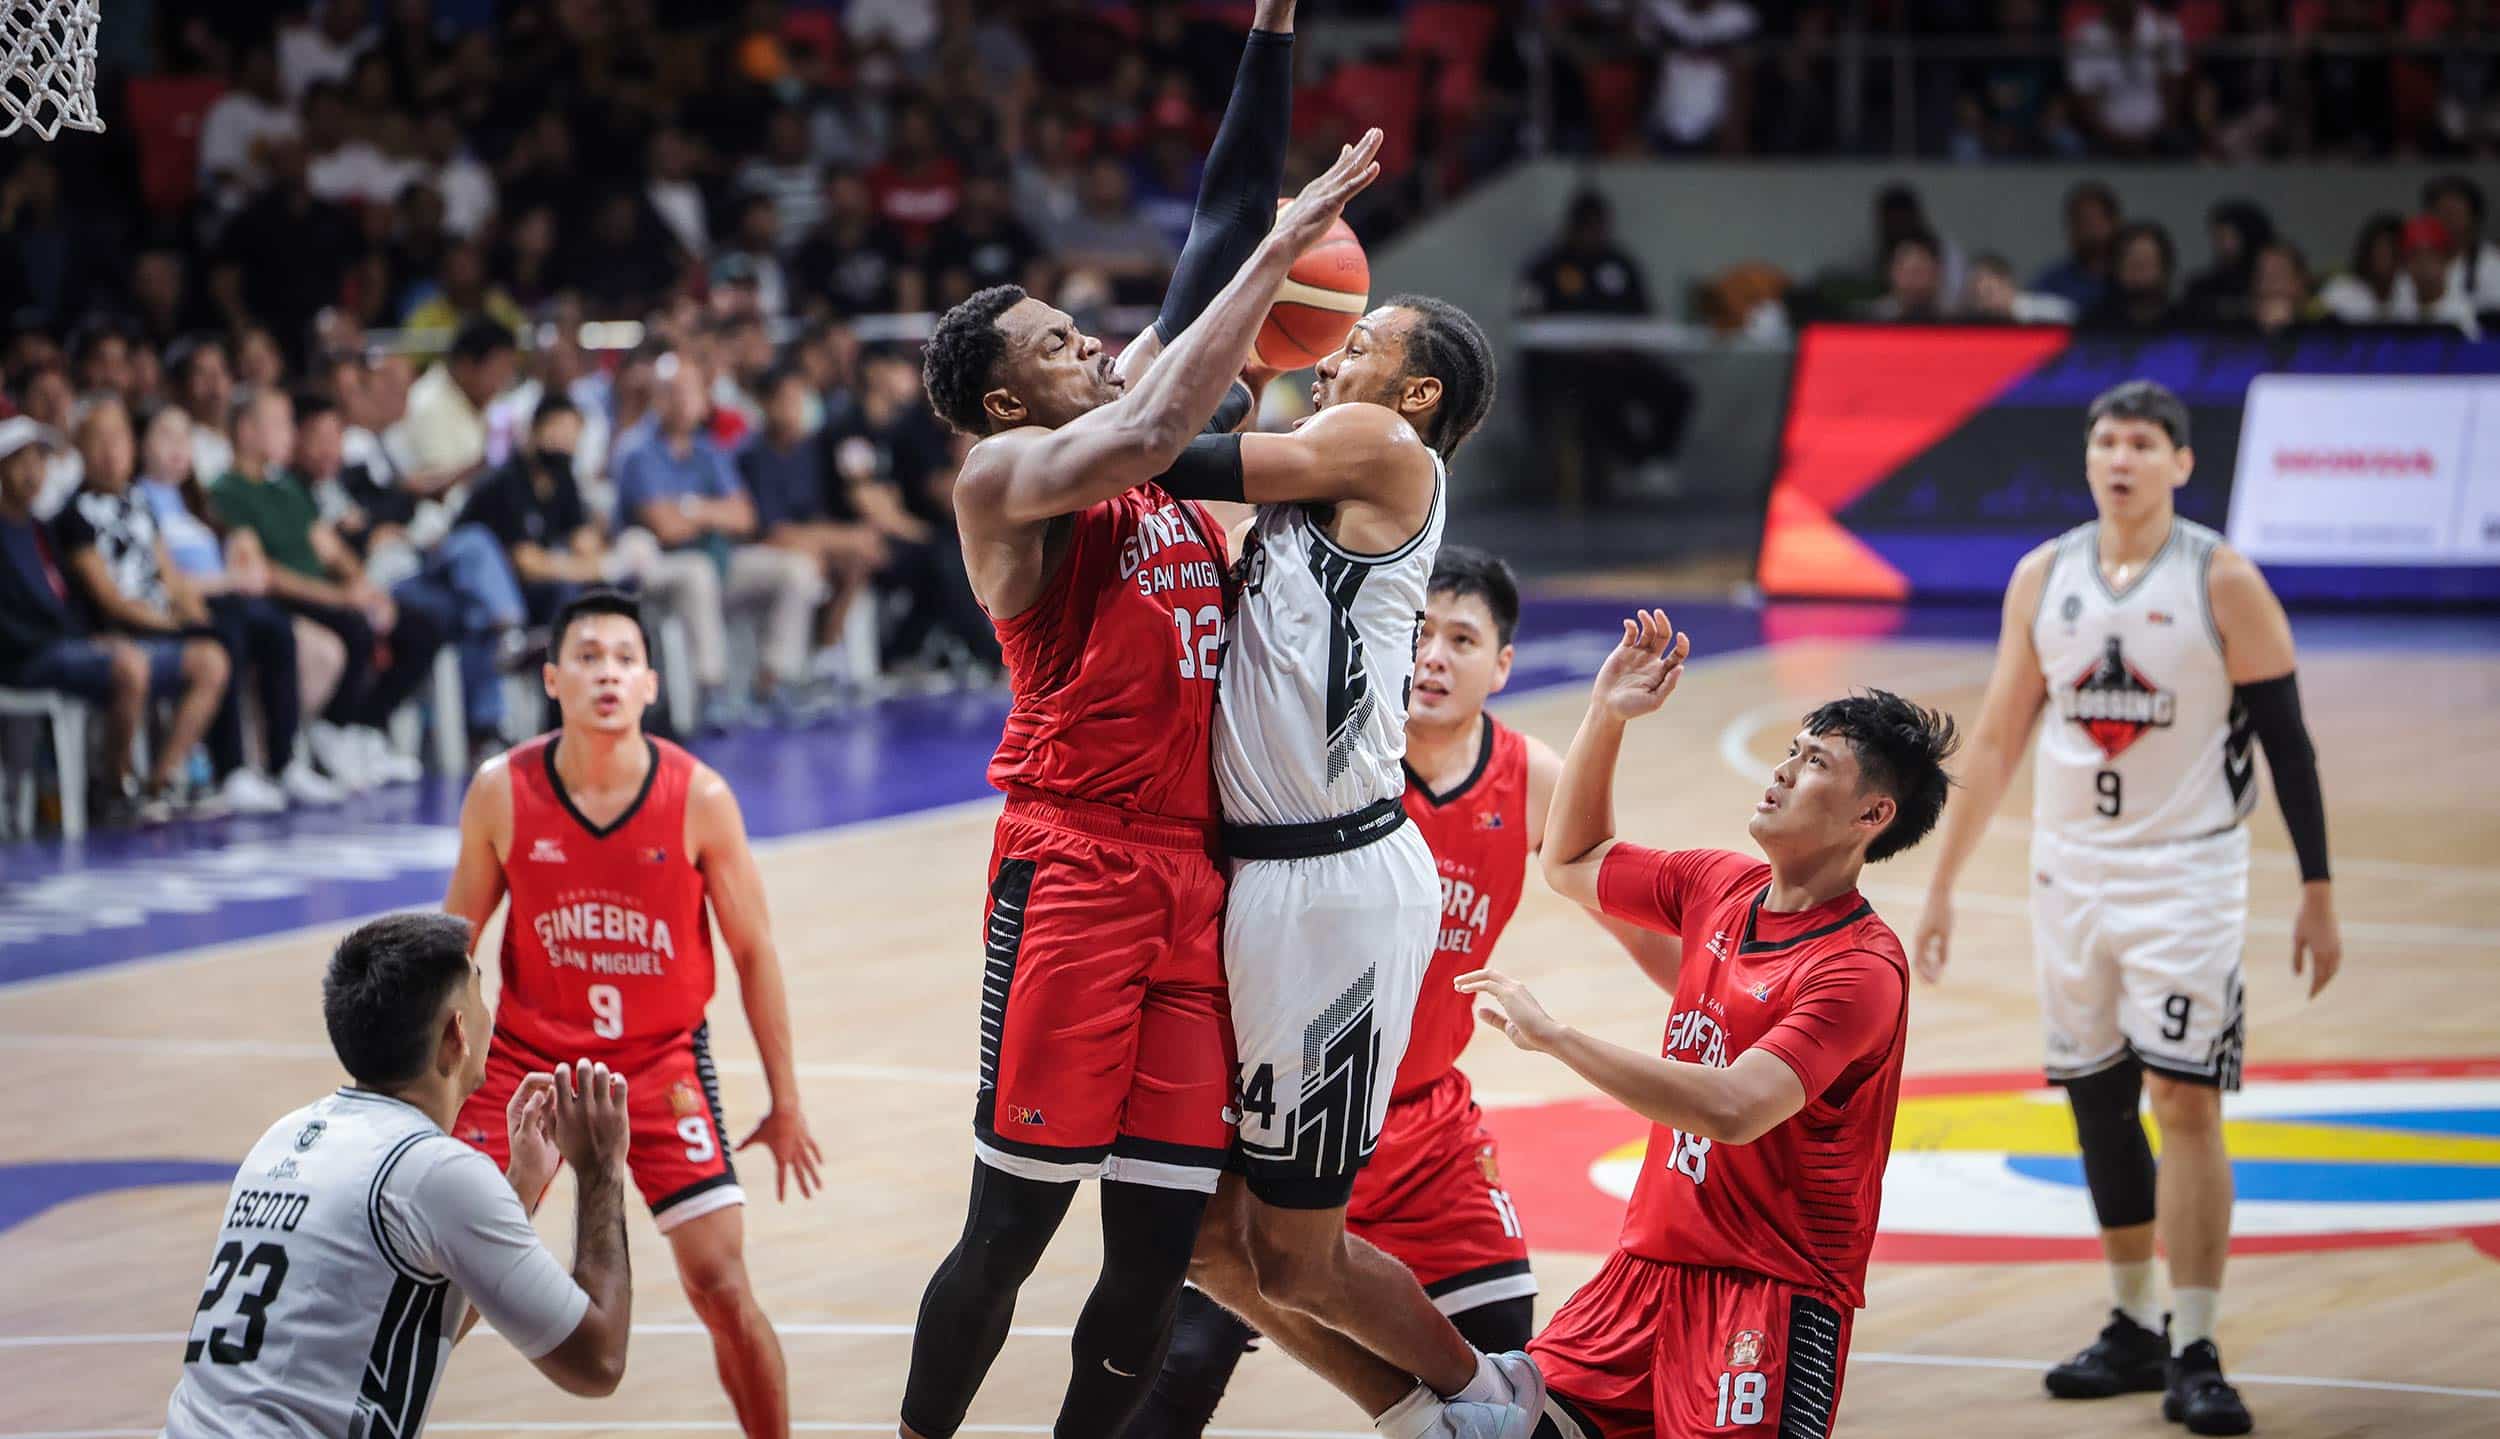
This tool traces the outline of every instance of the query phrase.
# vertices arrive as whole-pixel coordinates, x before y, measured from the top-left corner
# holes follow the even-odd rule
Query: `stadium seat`
[[[1405,54],[1420,59],[1428,57],[1438,62],[1432,102],[1436,115],[1445,123],[1468,112],[1474,106],[1481,89],[1483,62],[1498,19],[1494,6],[1468,0],[1420,0],[1407,11],[1403,42]]]
[[[36,793],[32,761],[34,733],[10,720],[30,718],[49,722],[60,796],[60,819],[63,838],[75,840],[86,830],[88,704],[82,700],[60,692],[0,689],[0,797],[9,800],[0,809],[9,819],[12,832],[20,838],[32,836]],[[21,735],[25,739],[23,760],[17,757]]]
[[[224,93],[224,83],[212,76],[133,76],[127,85],[127,102],[138,146],[140,187],[143,203],[152,213],[169,218],[183,214],[196,195],[199,136],[207,112]]]
[[[1410,59],[1350,63],[1336,71],[1331,87],[1335,108],[1344,118],[1349,136],[1375,125],[1385,132],[1379,159],[1383,180],[1395,180],[1409,174],[1415,161],[1417,122],[1424,100],[1420,65]]]
[[[1617,153],[1638,139],[1642,111],[1647,95],[1652,67],[1640,60],[1618,60],[1592,65],[1587,76],[1587,92],[1595,141],[1599,154]]]

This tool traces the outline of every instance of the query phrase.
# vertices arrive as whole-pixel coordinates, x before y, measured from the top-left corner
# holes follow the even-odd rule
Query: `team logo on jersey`
[[[2250,1066],[2244,1090],[2227,1099],[2225,1129],[2236,1183],[2233,1253],[2304,1253],[2464,1241],[2500,1261],[2500,1058]],[[2034,1071],[1912,1076],[1902,1084],[1873,1258],[1884,1263],[2098,1261],[2102,1252],[2067,1102]],[[1495,1111],[1490,1121],[1518,1162],[1509,1191],[1544,1241],[1559,1249],[1604,1252],[1618,1241],[1625,1201],[1644,1169],[1646,1122],[1601,1098]]]
[[[1009,1105],[1008,1109],[1011,1122],[1032,1127],[1044,1127],[1047,1123],[1044,1113],[1040,1108],[1020,1105]]]
[[[307,1151],[317,1143],[326,1129],[326,1121],[316,1119],[308,1122],[299,1132],[294,1141],[296,1150],[300,1152]]]
[[[2108,637],[2103,653],[2071,681],[2059,697],[2060,712],[2067,721],[2080,725],[2108,759],[2115,760],[2151,729],[2167,728],[2175,721],[2176,695],[2156,685],[2126,660],[2119,636]]]
[[[553,837],[539,837],[534,843],[528,857],[533,863],[566,863],[566,857],[559,843]]]
[[[673,1115],[679,1118],[701,1115],[704,1107],[702,1097],[692,1083],[681,1079],[673,1084],[668,1095]]]
[[[1748,992],[1755,1000],[1762,1002],[1767,1002],[1770,996],[1771,986],[1767,980],[1758,982],[1752,986]]]
[[[1730,937],[1726,931],[1716,931],[1706,947],[1709,953],[1717,960],[1724,961],[1730,957],[1729,948]]]
[[[1743,1368],[1759,1365],[1764,1345],[1764,1334],[1758,1329],[1743,1329],[1732,1335],[1727,1348],[1726,1363],[1728,1368]]]
[[[1479,1147],[1475,1156],[1475,1162],[1487,1186],[1497,1189],[1502,1188],[1496,1150],[1493,1145],[1487,1144]]]
[[[2146,622],[2151,625],[2166,627],[2173,625],[2174,619],[2170,612],[2158,610],[2148,610],[2145,614]]]
[[[644,848],[640,853],[641,860],[645,863],[657,865],[666,863],[670,852],[664,847],[655,847]]]
[[[2060,608],[2060,619],[2071,627],[2080,616],[2083,605],[2080,595],[2070,593],[2064,599]]]
[[[1478,813],[1475,817],[1474,827],[1479,830],[1499,830],[1504,828],[1504,818],[1498,811],[1486,811]]]

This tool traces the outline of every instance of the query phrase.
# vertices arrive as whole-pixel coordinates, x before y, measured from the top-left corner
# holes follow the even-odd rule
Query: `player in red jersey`
[[[1219,944],[1224,885],[1216,863],[1216,799],[1210,746],[1226,597],[1222,537],[1207,513],[1157,485],[1228,398],[1287,269],[1377,172],[1375,130],[1277,215],[1290,85],[1289,2],[1262,0],[1163,315],[1117,362],[1065,314],[1009,286],[982,291],[947,313],[927,346],[923,375],[934,407],[954,428],[977,437],[954,488],[961,543],[974,591],[996,623],[1015,699],[989,778],[1009,795],[991,858],[972,1185],[964,1233],[925,1291],[901,1407],[902,1434],[933,1439],[954,1435],[1008,1333],[1016,1296],[1085,1179],[1102,1178],[1103,1269],[1073,1333],[1073,1365],[1056,1432],[1092,1439],[1119,1433],[1157,1371],[1195,1236],[1230,1140],[1231,1034]]]
[[[1549,1386],[1540,1439],[1619,1439],[1752,1433],[1794,1439],[1828,1436],[1836,1413],[1853,1310],[1862,1306],[1903,1062],[1908,961],[1897,938],[1855,888],[1863,865],[1909,849],[1935,825],[1950,782],[1942,765],[1956,744],[1952,720],[1880,690],[1833,701],[1808,714],[1747,827],[1768,863],[1720,850],[1652,851],[1614,838],[1612,782],[1626,722],[1658,709],[1679,682],[1690,643],[1656,610],[1625,623],[1625,639],[1601,670],[1555,797],[1543,868],[1555,891],[1641,926],[1682,935],[1684,959],[1660,1059],[1594,1039],[1554,1020],[1521,984],[1491,969],[1464,976],[1458,988],[1494,1001],[1484,1017],[1523,1048],[1550,1054],[1654,1124],[1618,1250],[1529,1347]]]
[[[1470,999],[1453,988],[1458,975],[1482,967],[1517,907],[1531,855],[1540,847],[1562,761],[1547,743],[1499,724],[1483,707],[1508,681],[1520,608],[1517,580],[1499,557],[1465,546],[1443,545],[1435,561],[1416,656],[1407,727],[1405,810],[1428,841],[1440,873],[1444,918],[1378,1145],[1354,1187],[1346,1228],[1406,1265],[1470,1344],[1488,1355],[1525,1349],[1533,1331],[1534,1280],[1520,1217],[1500,1184],[1497,1143],[1457,1062],[1477,1027]],[[1204,1430],[1255,1330],[1193,1288],[1184,1293],[1169,1356],[1127,1439],[1196,1439]],[[1680,946],[1676,938],[1599,916],[1662,988],[1673,990]]]
[[[637,604],[614,591],[588,591],[557,614],[545,682],[562,715],[562,727],[486,763],[463,801],[461,850],[443,907],[480,933],[507,893],[512,901],[503,932],[500,992],[484,1084],[462,1107],[453,1131],[503,1164],[507,1158],[506,1105],[525,1075],[572,1055],[601,1059],[630,1081],[631,1175],[672,1248],[688,1301],[711,1334],[719,1372],[744,1434],[788,1435],[787,1380],[778,1338],[753,1296],[743,1258],[743,1194],[729,1156],[704,1013],[715,991],[712,921],[727,944],[768,1084],[772,1108],[737,1149],[763,1143],[775,1157],[777,1195],[795,1177],[804,1196],[817,1189],[820,1154],[801,1112],[782,974],[766,918],[763,888],[735,797],[720,776],[674,745],[644,735],[641,718],[658,693]]]

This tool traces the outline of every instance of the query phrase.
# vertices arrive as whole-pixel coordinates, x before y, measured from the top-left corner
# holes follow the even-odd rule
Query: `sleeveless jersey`
[[[1242,556],[1229,652],[1216,726],[1216,775],[1226,821],[1246,825],[1301,824],[1337,819],[1402,794],[1407,704],[1427,589],[1446,519],[1446,475],[1436,454],[1433,497],[1425,523],[1404,545],[1380,555],[1342,551],[1324,532],[1325,507],[1285,503],[1261,506]]]
[[[1159,817],[1202,823],[1216,818],[1209,745],[1224,637],[1225,589],[1223,540],[1204,510],[1149,483],[1070,516],[1070,534],[1056,574],[1034,605],[995,624],[1014,696],[987,778],[1000,790],[1028,789]]]
[[[2181,517],[2152,561],[2122,592],[2109,588],[2098,561],[2096,522],[2069,531],[2058,542],[2031,628],[2050,708],[2035,755],[2034,818],[2036,828],[2063,840],[2104,845],[2138,845],[2205,837],[2234,828],[2248,815],[2256,799],[2250,733],[2235,700],[2209,604],[2208,573],[2221,536]]]
[[[489,1269],[514,1302],[481,1306],[501,1315],[525,1314],[540,1331],[513,1338],[542,1354],[577,1324],[585,1301],[552,1259],[527,1260],[537,1241],[511,1189],[487,1158],[447,1135],[425,1113],[392,1097],[344,1088],[279,1120],[254,1144],[231,1188],[163,1431],[171,1439],[338,1439],[342,1436],[413,1436],[420,1430],[470,1299],[452,1275]]]
[[[1527,747],[1522,736],[1484,715],[1483,740],[1476,771],[1449,793],[1435,796],[1409,767],[1403,807],[1426,841],[1437,863],[1442,894],[1442,919],[1438,942],[1414,1013],[1409,1042],[1396,1078],[1393,1100],[1429,1089],[1453,1068],[1478,1027],[1472,999],[1451,988],[1457,975],[1485,967],[1521,896],[1530,844],[1527,787]]]
[[[595,829],[576,811],[555,773],[559,733],[539,737],[512,750],[507,762],[513,793],[513,835],[504,868],[511,904],[504,935],[496,1028],[548,1060],[638,1053],[682,1039],[700,1025],[715,990],[715,964],[703,877],[685,852],[686,808],[697,761],[672,743],[649,738],[653,759],[641,797],[608,829]]]

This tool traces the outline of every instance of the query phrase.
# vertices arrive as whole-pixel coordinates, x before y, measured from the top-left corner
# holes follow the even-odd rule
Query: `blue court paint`
[[[2500,1165],[2363,1162],[2324,1160],[2233,1160],[2234,1194],[2243,1202],[2270,1201],[2320,1203],[2427,1203],[2500,1199]],[[2006,1161],[2009,1170],[2024,1177],[2082,1190],[2085,1184],[2079,1157],[2011,1156]]]
[[[99,1161],[54,1161],[0,1165],[0,1232],[4,1232],[55,1207],[113,1191],[161,1186],[201,1184],[229,1185],[236,1175],[235,1163],[171,1159]]]
[[[76,847],[51,841],[0,846],[0,986],[440,901],[455,848],[461,781],[440,778],[356,799],[339,809],[96,835]],[[814,833],[988,797],[985,770],[1007,709],[1003,690],[973,694],[895,699],[793,730],[762,729],[703,739],[691,747],[729,780],[759,840]],[[1764,646],[1813,641],[1990,641],[1999,627],[1994,608],[1787,603],[1762,607],[1681,601],[1666,606],[1701,658],[1725,657]],[[1508,700],[1554,686],[1585,685],[1616,641],[1628,604],[1622,599],[1531,598],[1525,608]],[[2303,618],[2298,638],[2312,648],[2500,650],[2500,619]]]
[[[2307,1114],[2285,1118],[2289,1122],[2398,1132],[2500,1138],[2500,1109],[2459,1109],[2449,1110]]]

